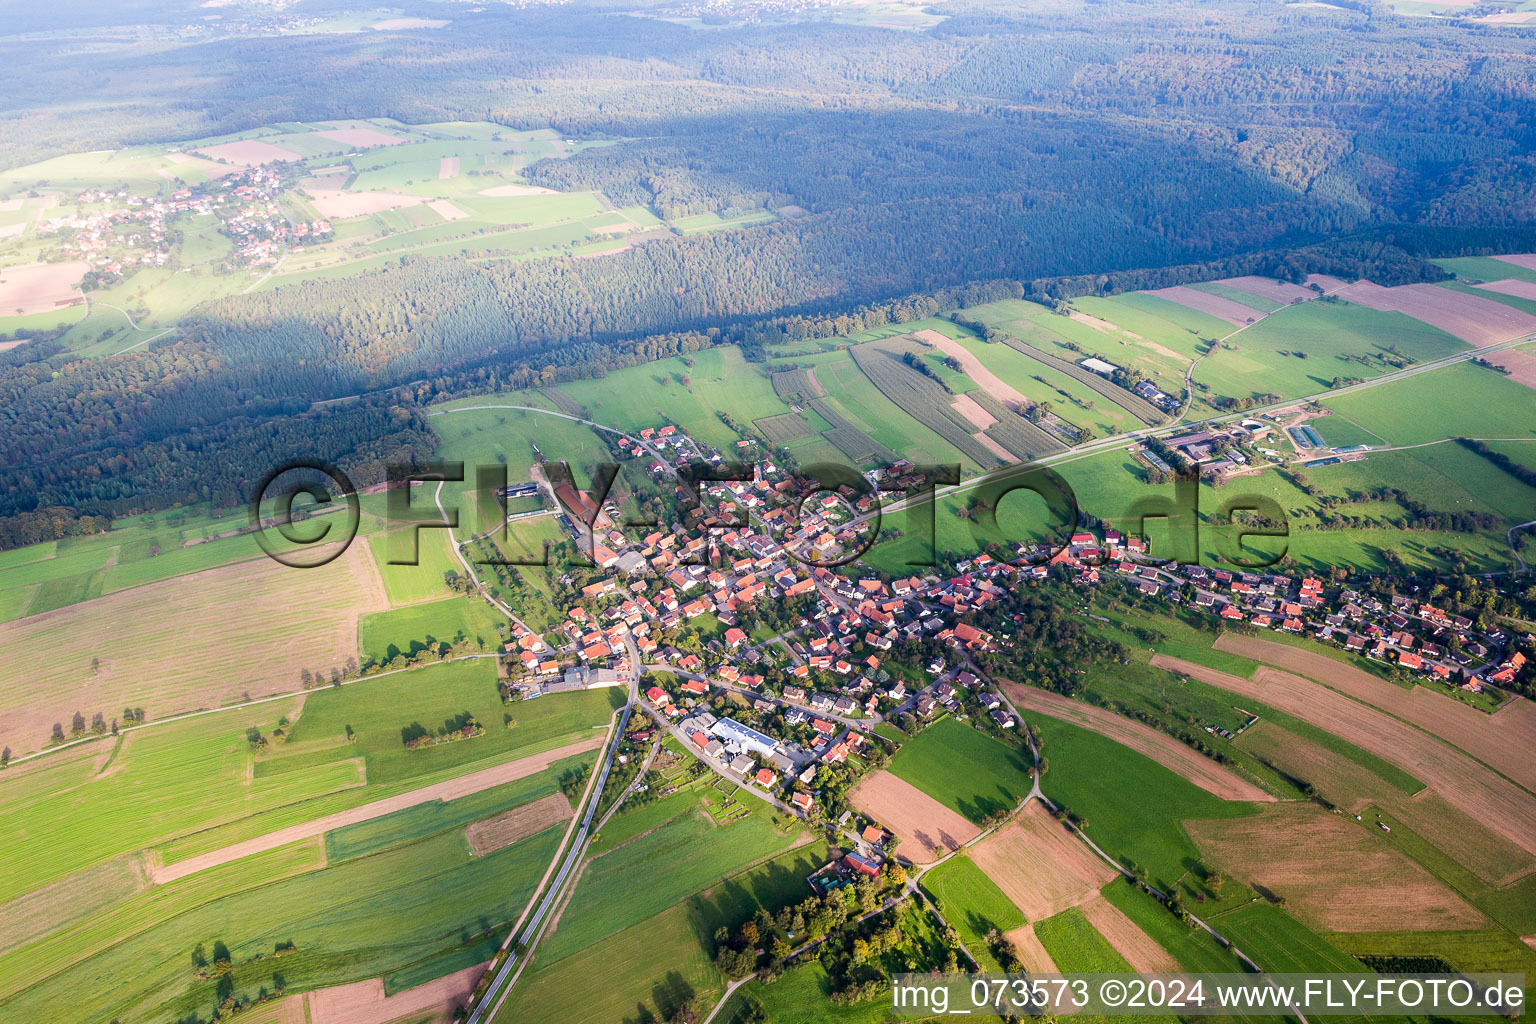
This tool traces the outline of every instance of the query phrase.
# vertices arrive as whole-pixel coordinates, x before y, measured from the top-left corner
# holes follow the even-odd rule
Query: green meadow
[[[1460,363],[1361,391],[1324,400],[1324,405],[1394,445],[1419,444],[1456,436],[1483,438],[1513,438],[1536,437],[1536,425],[1530,417],[1531,390],[1483,367]],[[1447,395],[1457,396],[1454,402],[1445,401]]]
[[[1001,971],[1000,967],[987,944],[985,937],[993,927],[1005,934],[1026,924],[1024,916],[988,876],[968,857],[961,854],[924,873],[921,881],[922,887],[933,898],[944,917],[956,930],[966,948],[979,961],[981,971]]]
[[[976,823],[992,814],[1013,809],[1030,791],[1029,767],[1025,755],[973,727],[946,716],[906,742],[890,761],[889,771]]]
[[[1151,883],[1167,892],[1199,861],[1199,854],[1182,823],[1187,820],[1237,817],[1253,813],[1253,805],[1220,800],[1147,757],[1102,736],[1045,715],[1031,715],[1028,722],[1043,738],[1041,753],[1049,766],[1041,781],[1044,794],[1088,821],[1083,831],[1110,855],[1144,868]]]

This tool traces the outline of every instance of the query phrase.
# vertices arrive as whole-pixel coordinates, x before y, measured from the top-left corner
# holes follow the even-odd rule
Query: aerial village
[[[1012,647],[1012,637],[983,630],[966,619],[1024,585],[1054,582],[1085,588],[1123,586],[1140,600],[1178,605],[1231,630],[1304,635],[1442,684],[1475,692],[1512,683],[1526,664],[1509,636],[1407,596],[1384,601],[1310,575],[1215,570],[1159,559],[1145,539],[1106,528],[1074,531],[1060,544],[1017,544],[1011,564],[984,553],[907,578],[831,571],[827,564],[860,549],[860,530],[875,498],[846,487],[805,497],[790,472],[748,440],[733,461],[752,467],[747,479],[707,483],[685,524],[627,532],[616,525],[621,512],[564,482],[515,484],[506,494],[542,493],[568,534],[593,561],[558,632],[541,634],[516,621],[506,649],[508,700],[529,699],[569,689],[626,685],[638,671],[643,709],[701,762],[744,793],[802,817],[833,822],[855,843],[835,874],[877,874],[892,840],[878,823],[862,819],[841,798],[862,773],[885,762],[889,744],[873,728],[891,721],[910,734],[944,711],[1021,748],[1027,739],[1020,714],[975,663],[977,654]],[[618,439],[614,447],[654,480],[675,484],[688,466],[726,466],[725,456],[669,424]]]

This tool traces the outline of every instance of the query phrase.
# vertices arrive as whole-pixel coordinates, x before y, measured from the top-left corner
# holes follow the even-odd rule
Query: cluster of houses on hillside
[[[1009,707],[970,670],[970,654],[1012,646],[1011,639],[976,626],[972,613],[1001,601],[1020,584],[1057,577],[1088,586],[1118,579],[1142,595],[1206,610],[1219,619],[1302,634],[1468,688],[1510,681],[1524,666],[1518,654],[1505,655],[1507,636],[1477,633],[1470,621],[1408,598],[1380,600],[1309,577],[1230,572],[1158,562],[1143,539],[1113,530],[1077,531],[1061,546],[1019,546],[1015,564],[982,554],[957,562],[952,572],[891,579],[834,571],[796,554],[790,541],[827,529],[820,500],[807,503],[796,521],[789,475],[759,454],[748,479],[708,485],[686,523],[627,532],[597,517],[606,513],[578,491],[561,497],[577,537],[590,533],[596,571],[582,578],[579,597],[556,630],[541,636],[518,627],[507,651],[523,669],[511,689],[524,696],[623,682],[635,670],[664,670],[677,686],[653,686],[645,698],[654,712],[717,768],[768,794],[785,795],[803,812],[810,810],[807,768],[844,757],[881,718],[980,708],[1000,730],[1018,727]],[[701,460],[718,466],[723,456],[671,426],[624,438],[619,447],[663,472]],[[739,696],[747,721],[717,715],[709,701],[724,692]],[[770,719],[806,741],[770,734],[763,724]],[[860,501],[838,494],[848,515],[857,515]]]
[[[1509,647],[1511,637],[1503,630],[1481,633],[1467,616],[1452,614],[1428,602],[1400,594],[1382,599],[1345,587],[1330,587],[1317,577],[1216,570],[1197,565],[1162,564],[1148,559],[1144,542],[1109,530],[1102,544],[1090,533],[1075,533],[1068,545],[1028,572],[1037,579],[1049,575],[1051,565],[1065,566],[1077,583],[1094,584],[1115,577],[1141,594],[1204,609],[1224,622],[1304,636],[1475,692],[1487,685],[1508,686],[1527,664],[1523,655]],[[1038,547],[1020,553],[1038,556]]]
[[[121,277],[141,266],[163,267],[174,262],[177,234],[172,223],[199,216],[218,217],[218,229],[232,240],[234,248],[223,268],[272,264],[286,250],[302,251],[305,242],[328,239],[333,229],[326,219],[291,221],[277,202],[284,183],[278,168],[258,166],[240,169],[196,187],[179,186],[168,195],[140,195],[125,187],[114,189],[87,189],[74,196],[75,211],[41,222],[40,235],[58,237],[64,257],[87,260],[100,277]]]

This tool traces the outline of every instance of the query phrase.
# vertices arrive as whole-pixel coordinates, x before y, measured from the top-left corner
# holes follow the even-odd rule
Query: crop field
[[[809,406],[832,427],[823,433],[824,438],[851,460],[860,464],[873,461],[889,464],[896,460],[897,454],[877,441],[836,408],[832,399],[814,399]]]
[[[705,939],[687,905],[678,905],[624,928],[571,955],[553,961],[541,953],[494,1020],[502,1024],[562,1024],[580,1022],[603,1024],[635,1020],[643,1007],[660,1019],[666,1019],[693,996],[704,996],[713,1002],[724,988],[723,978],[710,960]]]
[[[956,343],[1010,388],[1019,392],[1032,403],[1050,402],[1054,414],[1076,425],[1086,427],[1099,437],[1136,429],[1143,425],[1136,417],[1069,375],[1050,369],[1014,348],[1000,343],[987,343],[975,338],[962,338]]]
[[[923,730],[918,736],[906,741],[890,763],[890,772],[978,824],[991,813],[1013,809],[1031,789],[1030,769],[1022,753],[955,719],[946,717]]]
[[[608,695],[595,691],[554,695],[504,711],[494,688],[494,672],[484,660],[432,667],[318,692],[308,698],[305,713],[290,733],[291,740],[255,763],[254,786],[277,786],[290,777],[324,772],[341,773],[343,762],[354,787],[366,778],[368,785],[344,794],[230,816],[227,821],[157,847],[162,864],[203,855],[370,802],[491,770],[490,784],[508,759],[540,754],[575,743],[590,743],[611,715]],[[438,728],[447,717],[469,710],[487,730],[482,736],[412,751],[401,743],[401,728],[416,720]],[[503,725],[506,714],[513,714],[512,725]]]
[[[881,770],[871,773],[849,792],[849,804],[877,821],[900,841],[902,855],[916,864],[931,863],[947,851],[957,850],[981,831],[978,827],[955,810],[889,771]]]
[[[541,959],[548,964],[566,958],[705,889],[763,859],[782,852],[803,838],[803,834],[771,821],[767,806],[727,825],[718,827],[701,814],[684,815],[587,863],[570,901],[559,915],[558,926],[544,941]]]
[[[1241,695],[1262,701],[1328,731],[1410,772],[1498,835],[1532,853],[1536,844],[1536,799],[1446,743],[1380,711],[1357,702],[1308,679],[1264,667],[1251,680],[1158,655],[1152,661]]]
[[[814,364],[813,372],[828,401],[816,403],[815,407],[835,428],[840,420],[825,414],[824,409],[830,404],[836,413],[881,445],[910,459],[935,464],[952,464],[964,458],[959,451],[922,423],[914,419],[877,389],[852,358],[849,348],[843,347],[798,360]]]
[[[234,564],[176,580],[160,582],[0,625],[0,641],[10,656],[11,668],[0,674],[0,699],[10,711],[0,723],[0,740],[18,753],[43,747],[53,722],[67,723],[75,711],[117,719],[125,706],[142,706],[155,717],[298,689],[300,669],[326,669],[343,665],[355,653],[358,615],[384,607],[383,588],[359,545],[322,568],[299,572],[266,559]]]
[[[1396,311],[1440,329],[1478,348],[1536,333],[1536,317],[1490,297],[1432,284],[1412,284],[1387,289],[1366,281],[1360,281],[1339,291],[1340,298],[1381,310]]]
[[[1130,964],[1088,920],[1080,908],[1072,907],[1047,920],[1037,923],[1034,928],[1035,934],[1051,958],[1059,972],[1071,974],[1082,973],[1125,973],[1133,970]],[[1126,1015],[1123,1019],[1144,1021],[1157,1019]]]
[[[524,807],[551,797],[564,797],[557,790],[559,776],[566,771],[591,765],[596,755],[589,752],[553,761],[545,770],[475,793],[458,796],[451,800],[431,800],[376,818],[328,831],[325,835],[326,861],[331,864],[372,854],[394,846],[450,831],[463,830],[476,823],[482,823],[507,810]]]
[[[1437,956],[1464,972],[1524,972],[1529,978],[1536,975],[1536,951],[1506,931],[1479,931],[1352,933],[1325,936],[1331,943],[1353,956],[1391,956],[1396,957]]]
[[[1536,790],[1536,768],[1528,754],[1536,743],[1536,716],[1525,701],[1517,701],[1491,715],[1420,685],[1407,689],[1322,653],[1252,637],[1224,633],[1213,646],[1303,675],[1415,725],[1455,745],[1526,788]]]
[[[272,849],[432,803],[447,803],[542,772],[558,761],[591,752],[602,744],[603,735],[595,735],[562,747],[527,756],[475,772],[278,830],[164,866],[156,862],[151,870],[155,884],[162,884]],[[479,845],[471,835],[470,846],[477,856],[500,847],[488,842]],[[561,818],[555,818],[542,822],[545,828]]]
[[[1026,925],[1026,918],[1002,890],[968,856],[959,855],[925,874],[921,884],[936,902],[947,921],[955,928],[968,951],[979,960],[982,971],[996,971],[1000,969],[984,938],[993,927],[1006,934]]]
[[[1015,819],[971,848],[970,856],[982,873],[991,879],[1028,921],[1037,923],[1093,898],[1100,888],[1117,876],[1115,871],[1037,803],[1032,801]]]
[[[94,1017],[178,1016],[211,1002],[214,982],[189,977],[185,952],[189,936],[226,942],[234,958],[236,991],[253,996],[258,986],[272,987],[274,971],[283,975],[289,989],[301,991],[359,977],[377,976],[460,945],[462,931],[511,920],[521,910],[554,850],[560,833],[554,830],[486,857],[473,858],[458,835],[444,835],[252,889],[199,907],[125,937],[77,967],[40,973],[26,989],[5,999],[4,1011],[42,1020],[61,997]],[[271,960],[276,943],[295,942],[297,951]]]
[[[1237,821],[1187,823],[1197,845],[1217,868],[1284,897],[1295,916],[1311,927],[1324,932],[1373,931],[1460,930],[1485,926],[1487,918],[1393,846],[1370,822],[1353,822],[1309,803],[1285,803]]]
[[[1104,737],[1049,717],[1035,716],[1030,723],[1044,739],[1041,753],[1051,766],[1041,780],[1046,795],[1088,820],[1084,832],[1111,855],[1145,868],[1152,883],[1168,892],[1198,859],[1198,851],[1182,823],[1187,820],[1233,818],[1253,813],[1259,805],[1221,801],[1154,761]],[[1136,787],[1122,785],[1126,778],[1137,779]]]
[[[886,348],[889,343],[871,342],[849,350],[859,367],[878,390],[910,416],[934,432],[969,459],[972,467],[991,469],[1003,464],[1002,460],[974,436],[979,427],[952,407],[953,396],[937,382],[906,366],[900,359],[901,348]]]
[[[790,412],[753,421],[756,427],[772,444],[783,444],[793,441],[814,436],[817,432],[802,414]]]
[[[1037,711],[1096,732],[1151,758],[1203,789],[1225,800],[1248,801],[1272,801],[1274,797],[1229,769],[1194,751],[1173,737],[1136,721],[1098,707],[1035,688],[1003,683],[1004,690],[1020,709]]]
[[[999,445],[1015,460],[1026,461],[1045,455],[1065,450],[1067,446],[1060,438],[1017,413],[992,396],[980,389],[961,397],[975,405],[985,417],[990,417],[993,422],[983,429],[984,436]]]
[[[1391,820],[1393,842],[1443,878],[1454,882],[1463,895],[1475,895],[1485,886],[1504,886],[1536,870],[1536,858],[1510,840],[1489,830],[1487,826],[1433,791],[1423,790],[1411,795],[1382,781],[1376,774],[1269,720],[1243,734],[1240,746],[1280,767],[1292,776],[1310,782],[1326,798],[1352,813],[1381,812]],[[1455,859],[1454,879],[1444,871],[1446,854]],[[1408,842],[1409,830],[1424,839]]]
[[[1177,963],[1179,970],[1218,973],[1236,973],[1242,969],[1239,960],[1201,929],[1191,929],[1178,920],[1157,900],[1134,886],[1121,876],[1102,889],[1102,898],[1118,909],[1146,935],[1168,952]]]
[[[821,396],[823,392],[812,374],[804,369],[798,369],[772,372],[771,377],[772,387],[777,395],[787,401],[804,401]]]

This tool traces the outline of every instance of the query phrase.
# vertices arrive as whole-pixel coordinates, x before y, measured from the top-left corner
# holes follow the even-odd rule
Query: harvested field
[[[1054,693],[1002,680],[1001,687],[1013,703],[1022,710],[1040,712],[1100,734],[1154,760],[1210,793],[1225,800],[1264,802],[1274,801],[1275,797],[1226,768],[1203,756],[1176,739],[1151,727],[1107,710]]]
[[[7,667],[0,670],[0,743],[21,752],[42,746],[54,722],[68,723],[74,711],[115,716],[126,706],[143,706],[154,720],[168,715],[298,689],[301,668],[340,666],[356,654],[358,616],[389,607],[367,545],[357,544],[326,566],[299,572],[262,557],[118,592],[0,625],[0,648],[7,652]]]
[[[1167,418],[1160,409],[1124,388],[1073,361],[1054,355],[1014,338],[1005,338],[1005,343],[1019,352],[1045,365],[1065,374],[1116,404],[1149,425],[1155,425]]]
[[[1149,291],[1145,293],[1216,317],[1236,326],[1241,326],[1258,319],[1260,315],[1258,311],[1226,298],[1182,286],[1176,286]]]
[[[1179,971],[1182,967],[1173,956],[1146,933],[1119,909],[1098,893],[1081,905],[1080,909],[1088,921],[1126,960],[1134,971],[1142,973],[1170,973]]]
[[[1057,968],[1049,953],[1036,935],[1032,925],[1026,925],[1021,928],[1006,933],[1005,937],[1013,946],[1025,971],[1041,974],[1051,974],[1058,973]]]
[[[992,397],[1012,408],[1027,407],[1031,404],[1026,396],[1000,378],[983,364],[972,352],[959,342],[933,330],[926,329],[915,332],[914,336],[931,344],[960,363],[962,370]]]
[[[1486,917],[1421,866],[1391,845],[1384,835],[1373,835],[1369,826],[1328,812],[1312,803],[1287,802],[1240,819],[1186,822],[1186,826],[1205,857],[1222,870],[1285,897],[1289,909],[1313,929],[1326,932],[1449,931],[1488,927]]]
[[[978,428],[983,431],[995,424],[998,420],[989,414],[967,395],[956,395],[950,406]],[[1008,457],[1004,452],[1004,458]]]
[[[1527,269],[1536,270],[1536,254],[1509,254],[1492,257],[1504,262]]]
[[[1308,300],[1317,298],[1318,293],[1302,286],[1257,276],[1248,275],[1219,280],[1216,283],[1241,290],[1260,297],[1288,304],[1299,299]]]
[[[1487,357],[1488,361],[1508,371],[1509,380],[1536,389],[1536,355],[1515,349],[1495,353]]]
[[[215,145],[199,149],[195,152],[212,160],[248,166],[274,162],[294,161],[302,159],[300,155],[272,144],[256,140],[245,140]]]
[[[481,856],[502,849],[570,818],[574,812],[565,794],[557,792],[535,801],[506,811],[494,817],[469,825],[466,830],[466,837],[475,856]]]
[[[1288,772],[1315,785],[1324,796],[1352,813],[1362,813],[1371,804],[1385,811],[1489,885],[1501,888],[1536,870],[1536,857],[1507,839],[1492,832],[1430,788],[1409,795],[1354,762],[1266,721],[1244,733],[1240,745],[1258,756],[1264,757]]]
[[[1098,890],[1118,876],[1115,870],[1093,854],[1091,850],[1051,816],[1038,801],[1033,801],[1012,821],[968,851],[974,862],[987,874],[1031,922],[1037,922],[1098,896]]]
[[[1224,633],[1215,643],[1214,647],[1303,675],[1411,723],[1451,743],[1526,788],[1536,791],[1536,762],[1530,755],[1536,748],[1536,708],[1520,698],[1492,716],[1423,686],[1407,690],[1369,673],[1322,654],[1255,637]],[[1508,713],[1524,704],[1524,710]]]
[[[508,184],[488,188],[480,191],[480,195],[491,197],[514,197],[540,195],[559,194],[554,190],[546,187],[516,184]]]
[[[917,864],[931,863],[939,858],[932,853],[935,846],[954,851],[979,834],[980,829],[962,816],[886,770],[873,772],[849,793],[849,802],[863,813],[875,819],[901,839],[901,855]]]
[[[457,156],[445,156],[440,158],[438,176],[439,180],[453,179],[459,176],[461,169],[461,158]]]
[[[1327,731],[1409,772],[1480,823],[1528,852],[1536,852],[1536,798],[1449,745],[1411,725],[1308,679],[1263,667],[1252,680],[1159,654],[1151,659],[1154,665],[1183,673],[1202,682],[1258,700]]]
[[[465,1004],[487,965],[478,964],[386,998],[383,979],[375,979],[313,991],[306,995],[309,1024],[386,1024],[409,1017],[412,1023],[445,1022],[451,1019],[456,1009]]]
[[[595,730],[589,738],[538,754],[531,755],[406,793],[383,799],[274,832],[166,866],[152,866],[151,876],[155,884],[164,884],[200,871],[331,831],[435,800],[449,801],[517,780],[544,770],[556,761],[597,748],[603,744],[606,734]]]
[[[469,214],[448,200],[442,199],[436,199],[427,203],[428,207],[448,221],[453,221],[467,218]]]
[[[316,133],[322,137],[358,149],[363,149],[402,144],[410,140],[405,138],[388,134],[371,128],[325,129]]]
[[[422,204],[427,201],[424,197],[398,193],[369,192],[355,193],[338,190],[314,188],[307,191],[309,197],[318,212],[327,219],[342,219],[373,214],[395,209]]]
[[[1388,288],[1361,280],[1338,291],[1340,298],[1383,311],[1397,311],[1438,328],[1476,347],[1482,347],[1507,341],[1536,332],[1536,317],[1494,300],[1428,284],[1414,284]]]
[[[1483,289],[1503,294],[1536,301],[1536,282],[1514,279],[1507,279],[1498,281],[1485,283],[1477,286]]]
[[[55,263],[36,263],[0,269],[0,316],[21,316],[44,312],[81,302],[83,297],[78,287],[83,277],[90,267],[84,260]]]
[[[1015,462],[1015,457],[1002,443],[985,433],[978,431],[971,436],[1004,462]]]
[[[1107,321],[1080,311],[1074,311],[1069,315],[1072,320],[1085,324],[1103,333],[1107,334],[1118,330],[1115,325]]]

